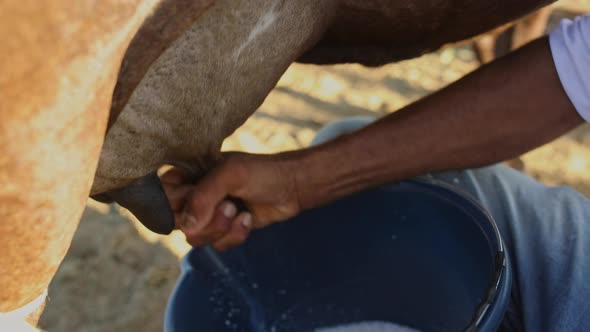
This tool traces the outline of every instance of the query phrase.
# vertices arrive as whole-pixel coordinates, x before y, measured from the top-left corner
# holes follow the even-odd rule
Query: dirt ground
[[[143,229],[129,213],[117,207],[90,201],[68,254],[49,290],[49,301],[40,326],[51,332],[73,332],[161,331],[166,302],[179,275],[178,261],[189,249],[181,234],[176,233],[168,237],[155,236]],[[398,109],[456,80],[477,67],[473,51],[468,46],[457,48],[450,48],[412,60],[375,69],[369,69],[356,65],[332,66],[328,67],[293,65],[254,116],[224,143],[224,149],[263,153],[296,149],[307,146],[319,128],[330,121],[356,115],[382,116]],[[590,196],[590,126],[584,126],[550,144],[524,155],[527,173],[550,185],[570,185]],[[590,11],[590,0],[579,0],[575,2]]]

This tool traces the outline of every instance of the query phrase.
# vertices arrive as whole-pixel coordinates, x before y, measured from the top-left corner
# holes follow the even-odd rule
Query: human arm
[[[221,249],[238,244],[238,240],[224,241],[229,236],[207,237],[209,227],[224,219],[216,208],[227,195],[239,197],[246,201],[254,215],[254,227],[261,227],[273,221],[285,219],[304,209],[308,209],[361,190],[387,182],[411,177],[428,172],[481,166],[510,158],[546,143],[575,127],[583,121],[565,92],[556,69],[547,37],[543,38],[514,53],[478,70],[446,88],[353,134],[347,135],[319,147],[269,156],[240,155],[232,156],[193,188],[184,211],[198,221],[199,227],[184,227],[181,218],[179,224],[191,244],[217,243]],[[272,200],[279,211],[287,211],[281,215],[271,215],[255,208],[261,199],[267,204]],[[248,230],[241,229],[241,240]]]
[[[302,208],[308,208],[381,183],[403,179],[430,172],[477,167],[512,158],[544,144],[567,132],[582,122],[562,87],[555,68],[547,39],[543,38],[522,49],[483,68],[442,90],[357,132],[315,149],[309,150],[300,157],[298,163],[302,171],[298,183],[305,181],[308,185],[298,186]],[[330,164],[338,167],[328,168]]]

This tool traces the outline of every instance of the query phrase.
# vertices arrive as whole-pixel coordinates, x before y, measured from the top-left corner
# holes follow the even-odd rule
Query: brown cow
[[[262,102],[289,64],[295,60],[319,64],[349,62],[378,65],[416,56],[445,44],[473,36],[531,11],[548,0],[396,0],[217,0],[76,0],[5,0],[0,3],[1,76],[0,149],[0,286],[0,312],[8,312],[30,302],[46,289],[69,245],[96,173],[92,193],[116,199],[142,213],[141,201],[153,202],[154,207],[165,199],[157,189],[157,178],[148,176],[163,163],[180,165],[192,171],[196,177],[216,161],[222,140],[241,124]],[[110,104],[116,82],[110,128],[97,171],[97,164],[109,116]],[[170,225],[153,225],[158,220],[147,220],[154,230],[165,232]],[[121,66],[123,53],[132,43]],[[120,67],[122,74],[117,83],[117,73]]]

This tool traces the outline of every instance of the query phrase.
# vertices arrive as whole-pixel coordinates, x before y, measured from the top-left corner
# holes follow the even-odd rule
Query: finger
[[[218,167],[208,174],[196,184],[185,206],[184,211],[183,219],[186,219],[180,224],[190,224],[197,225],[197,229],[203,229],[211,222],[216,209],[220,204],[228,195],[232,191],[234,186],[238,183],[235,179],[236,174],[227,168],[223,167]]]
[[[201,228],[199,224],[194,227],[187,228],[183,226],[182,230],[185,234],[189,243],[194,246],[198,246],[213,243],[227,234],[231,227],[232,221],[235,217],[237,213],[237,209],[235,205],[228,201],[224,201],[216,210],[212,221],[205,227]]]
[[[183,219],[182,218],[183,215],[181,211],[181,213],[176,212],[174,213],[175,223],[175,229],[177,230],[181,230],[180,225]]]
[[[232,222],[230,230],[221,238],[212,244],[214,248],[219,251],[225,251],[232,248],[236,247],[245,242],[252,228],[253,223],[252,218],[253,220],[252,214],[248,212],[242,212]]]
[[[177,186],[172,186],[163,184],[163,188],[169,201],[170,206],[175,213],[183,211],[185,205],[188,198],[189,198],[194,186],[189,185]]]
[[[190,173],[178,167],[174,167],[162,174],[160,178],[162,183],[164,183],[174,185],[179,185],[184,184],[190,181]]]
[[[191,191],[194,186],[190,185],[188,181],[190,178],[189,173],[182,169],[175,167],[164,173],[160,178],[163,187],[172,209],[176,213],[182,210]]]

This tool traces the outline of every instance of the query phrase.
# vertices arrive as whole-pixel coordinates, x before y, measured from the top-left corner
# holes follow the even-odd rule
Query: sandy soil
[[[189,249],[180,233],[165,238],[148,233],[124,210],[90,201],[69,252],[50,288],[49,302],[41,321],[41,327],[52,332],[161,331],[166,302],[179,274],[178,261]],[[254,152],[274,152],[300,148],[308,145],[317,130],[327,122],[354,115],[382,116],[440,88],[478,67],[470,47],[451,48],[416,59],[376,69],[369,69],[354,65],[325,67],[294,65],[290,68],[259,110],[249,121],[224,143],[224,149]],[[590,126],[584,126],[550,144],[525,155],[526,172],[549,185],[571,185],[590,197]],[[589,0],[578,0],[577,4],[590,9]]]

